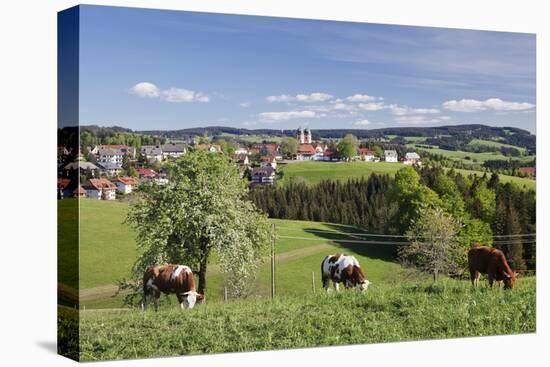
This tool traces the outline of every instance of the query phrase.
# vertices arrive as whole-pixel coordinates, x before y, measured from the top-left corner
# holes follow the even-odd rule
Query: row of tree
[[[534,233],[536,220],[535,215],[535,192],[523,190],[509,183],[504,184],[499,182],[498,175],[480,177],[474,176],[466,177],[451,170],[446,172],[441,169],[425,168],[417,171],[410,167],[404,167],[393,178],[387,175],[372,174],[369,178],[353,179],[346,181],[323,181],[316,185],[308,185],[304,183],[291,183],[285,186],[273,186],[251,191],[249,195],[251,200],[272,218],[320,221],[354,225],[363,228],[368,232],[384,234],[406,234],[411,228],[411,223],[418,219],[423,210],[427,208],[439,208],[449,215],[460,224],[457,234],[458,241],[463,249],[468,248],[474,243],[492,244],[494,235],[512,235],[528,233]],[[517,269],[535,269],[534,244],[525,244],[514,236],[503,248],[510,258],[511,265]]]

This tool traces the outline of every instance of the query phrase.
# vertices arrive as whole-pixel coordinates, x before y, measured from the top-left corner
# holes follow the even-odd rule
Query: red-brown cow
[[[188,266],[182,265],[167,264],[165,265],[157,265],[149,267],[144,274],[143,280],[144,302],[144,310],[153,300],[155,309],[158,310],[159,300],[161,292],[167,294],[175,293],[182,310],[185,308],[193,308],[197,300],[200,301],[204,300],[204,295],[197,293],[195,289],[195,285],[192,271]]]
[[[323,286],[328,292],[329,282],[332,281],[337,292],[339,289],[339,283],[343,282],[345,287],[349,288],[357,286],[362,290],[366,290],[370,283],[365,277],[359,263],[355,257],[341,254],[332,255],[326,256],[321,265],[321,269]]]
[[[495,279],[497,282],[504,281],[504,289],[512,289],[515,283],[517,274],[510,268],[503,252],[495,248],[493,248],[476,244],[468,251],[468,261],[472,284],[476,288],[479,283],[480,273],[487,274],[489,283],[491,288]]]

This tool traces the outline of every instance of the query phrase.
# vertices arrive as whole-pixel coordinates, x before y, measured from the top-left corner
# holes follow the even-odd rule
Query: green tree
[[[357,155],[357,149],[358,143],[356,138],[352,134],[348,134],[338,143],[337,148],[340,157],[346,159],[344,160],[349,160]]]
[[[298,149],[298,140],[292,137],[286,137],[282,139],[281,144],[281,151],[284,156],[290,158],[296,156]]]
[[[457,242],[457,236],[459,229],[459,223],[450,215],[446,213],[440,208],[425,208],[421,210],[418,218],[413,221],[410,228],[407,232],[407,236],[411,244],[403,247],[399,250],[401,259],[406,262],[410,262],[416,266],[420,271],[431,273],[435,282],[440,275],[444,275],[457,274],[462,268],[462,264],[465,263],[466,250]]]
[[[226,281],[232,295],[241,296],[246,294],[247,286],[255,274],[258,262],[270,239],[270,229],[266,216],[260,213],[252,203],[244,199],[247,192],[247,183],[242,178],[236,166],[225,156],[199,151],[189,153],[169,165],[169,183],[165,185],[152,184],[145,192],[143,200],[131,207],[128,219],[136,230],[139,255],[133,267],[133,274],[136,279],[140,278],[147,267],[153,264],[166,263],[188,264],[192,269],[198,269],[198,292],[206,293],[206,279],[208,260],[213,251],[217,254]]]

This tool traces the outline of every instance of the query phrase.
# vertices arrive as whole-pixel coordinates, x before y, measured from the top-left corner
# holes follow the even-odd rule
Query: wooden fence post
[[[228,298],[227,293],[227,287],[224,287],[224,302],[227,302]]]
[[[315,273],[313,270],[312,275],[312,290],[315,295],[316,290],[315,287]]]
[[[272,236],[271,257],[271,294],[272,298],[275,298],[276,287],[275,274],[275,224],[272,224]]]

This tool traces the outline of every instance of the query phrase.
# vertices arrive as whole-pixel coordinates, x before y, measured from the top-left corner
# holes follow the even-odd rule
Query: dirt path
[[[331,249],[335,246],[328,244],[319,244],[285,252],[276,256],[276,262],[281,263],[287,262],[299,257],[303,257],[315,254],[322,251]],[[118,290],[118,285],[110,284],[80,290],[80,301],[82,302],[115,296]],[[72,299],[76,299],[78,292],[75,288],[70,287],[61,283],[58,283],[58,290]],[[215,264],[209,266],[208,274],[216,274],[220,272],[220,266]],[[121,291],[120,294],[125,294],[130,291]]]

